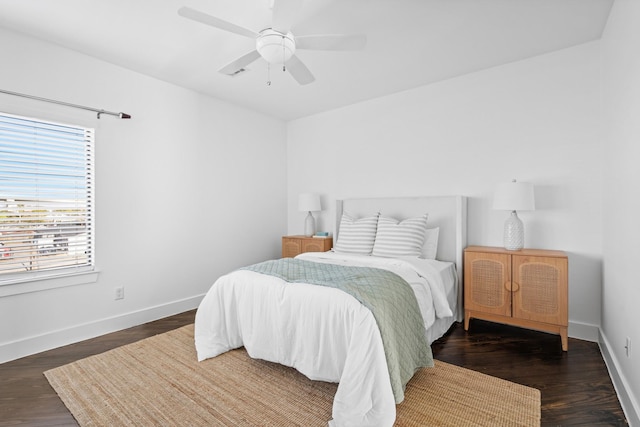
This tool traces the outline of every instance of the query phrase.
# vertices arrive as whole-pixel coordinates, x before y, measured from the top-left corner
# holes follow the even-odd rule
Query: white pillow
[[[439,232],[439,226],[434,228],[429,228],[426,230],[425,241],[423,246],[422,255],[425,259],[436,259],[437,253],[438,242]]]
[[[422,249],[425,239],[427,220],[427,213],[425,215],[406,219],[401,222],[393,218],[380,216],[378,220],[378,226],[373,249],[372,255],[377,256],[390,257],[413,256],[420,257],[422,254]]]
[[[369,255],[371,254],[374,244],[378,220],[378,215],[356,219],[344,211],[341,219],[339,231],[338,240],[334,247],[334,252]]]

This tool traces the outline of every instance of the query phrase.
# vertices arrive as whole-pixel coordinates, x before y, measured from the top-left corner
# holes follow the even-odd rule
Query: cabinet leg
[[[464,324],[464,330],[467,331],[468,331],[469,327],[470,315],[469,311],[465,311]]]
[[[562,345],[562,350],[564,351],[568,351],[568,329],[567,327],[563,327],[562,329],[561,327],[560,333]]]

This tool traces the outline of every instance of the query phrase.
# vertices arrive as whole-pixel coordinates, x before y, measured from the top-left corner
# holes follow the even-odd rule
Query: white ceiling
[[[292,31],[295,35],[365,33],[368,39],[366,49],[355,52],[298,51],[297,55],[317,78],[315,82],[303,87],[276,66],[271,67],[271,86],[267,85],[267,64],[261,59],[247,67],[249,71],[233,77],[217,73],[218,69],[254,48],[254,42],[250,39],[185,19],[176,13],[180,7],[187,6],[258,32],[271,24],[271,11],[268,0],[0,0],[0,26],[40,38],[147,75],[286,120],[294,119],[483,69],[598,39],[602,34],[613,0],[305,0]]]

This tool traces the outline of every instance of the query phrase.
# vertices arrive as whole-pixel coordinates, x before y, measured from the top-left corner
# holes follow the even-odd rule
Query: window
[[[94,130],[0,113],[0,284],[14,283],[27,280],[93,270],[94,261],[93,252],[93,220]]]

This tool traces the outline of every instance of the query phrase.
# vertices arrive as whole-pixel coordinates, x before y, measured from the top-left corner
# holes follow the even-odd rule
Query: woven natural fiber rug
[[[81,426],[326,426],[331,417],[332,401],[337,384],[309,380],[294,369],[268,362],[250,359],[243,349],[234,350],[214,358],[197,363],[193,340],[193,324],[44,372],[46,377]],[[397,426],[540,426],[540,391],[442,362],[436,361],[435,368],[420,370],[408,384],[404,402],[397,406]]]

